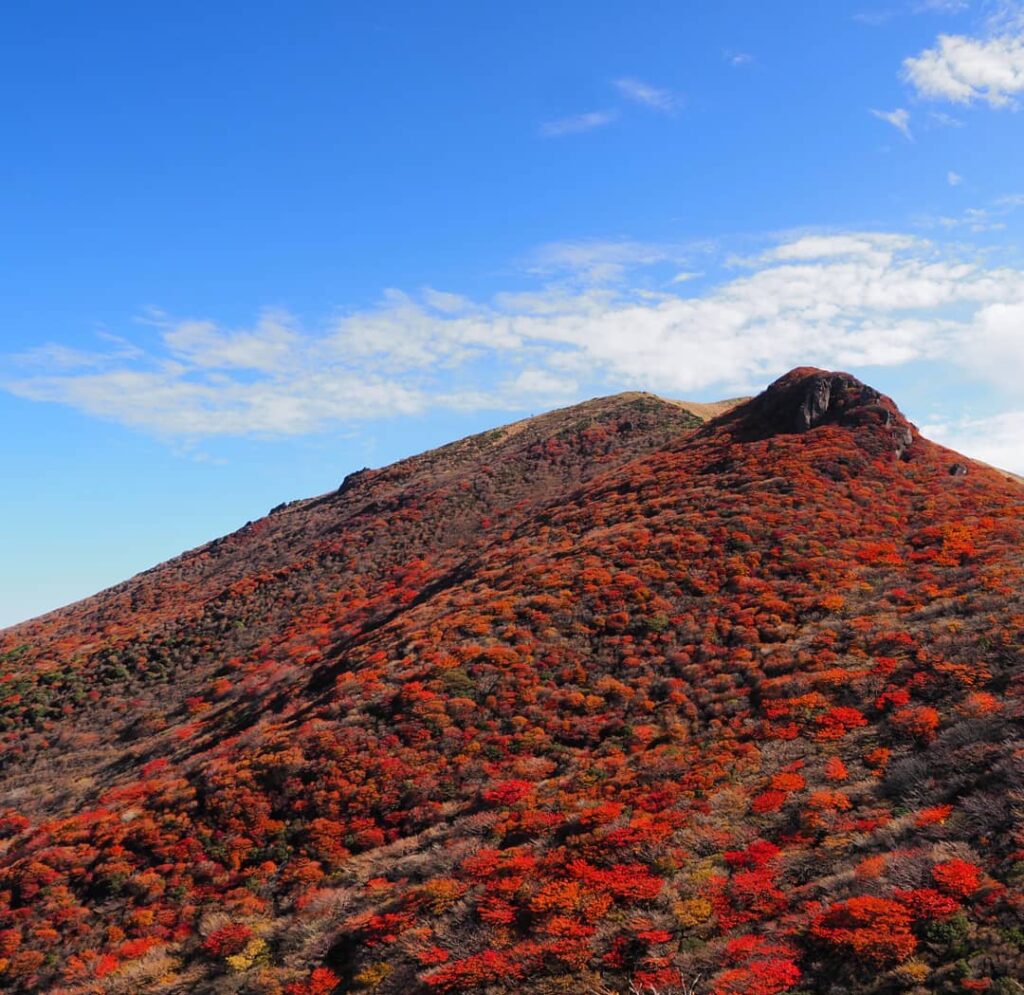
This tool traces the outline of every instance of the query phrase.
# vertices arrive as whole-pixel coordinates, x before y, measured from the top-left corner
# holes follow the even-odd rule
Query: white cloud
[[[817,260],[840,257],[857,257],[875,264],[887,263],[892,260],[893,254],[902,250],[909,250],[922,244],[919,240],[912,236],[871,232],[842,234],[801,236],[763,253],[760,259],[766,261]]]
[[[947,174],[947,181],[949,185],[954,187],[961,185],[963,181],[963,177],[955,171],[950,170]]]
[[[560,137],[572,134],[582,133],[608,126],[617,119],[617,115],[614,111],[606,110],[599,110],[557,119],[544,123],[539,130],[543,137]]]
[[[1014,302],[995,302],[980,309],[975,316],[970,328],[963,331],[961,351],[966,368],[987,381],[1000,386],[1009,391],[1020,389],[1024,365],[1024,301]]]
[[[423,395],[400,384],[336,370],[317,372],[310,371],[285,379],[246,381],[225,376],[212,376],[196,382],[187,367],[165,363],[148,370],[114,369],[103,372],[61,376],[39,376],[5,384],[11,393],[30,400],[62,403],[94,416],[164,435],[190,437],[223,435],[232,436],[290,435],[313,432],[334,421],[418,413],[426,407]]]
[[[673,113],[678,110],[681,105],[681,98],[666,90],[634,78],[621,78],[614,81],[614,85],[623,96],[632,101],[665,113]]]
[[[1013,410],[986,417],[970,417],[952,421],[938,422],[922,426],[923,435],[959,452],[968,453],[973,457],[994,466],[1024,476],[1024,410]]]
[[[910,115],[908,111],[902,108],[897,108],[890,112],[886,112],[871,108],[870,113],[879,119],[889,124],[898,130],[907,139],[912,141],[913,137],[909,127]]]
[[[469,299],[461,295],[448,292],[438,291],[432,288],[425,288],[422,294],[424,301],[429,307],[447,314],[455,314],[472,310],[473,304]]]
[[[940,35],[934,47],[904,61],[903,76],[915,89],[920,96],[931,99],[943,99],[960,104],[983,101],[996,108],[1011,106],[1016,95],[1024,91],[1024,34],[1006,34],[983,39],[957,35]]]
[[[928,360],[950,363],[1012,396],[1020,394],[1019,372],[1024,366],[1024,272],[960,258],[923,239],[888,232],[795,235],[746,261],[745,271],[712,279],[708,288],[688,292],[667,273],[653,291],[644,271],[675,255],[664,248],[635,242],[560,244],[537,255],[584,269],[611,261],[636,279],[609,285],[555,282],[475,301],[430,288],[418,294],[388,291],[377,307],[348,313],[307,331],[291,316],[268,311],[249,329],[225,329],[214,321],[159,319],[160,346],[147,354],[88,353],[78,363],[74,353],[37,354],[35,365],[14,365],[3,378],[5,389],[23,398],[66,404],[88,414],[170,436],[301,434],[360,419],[423,413],[440,408],[530,410],[581,395],[634,387],[680,396],[712,390],[725,396],[749,389],[799,364],[854,369]]]
[[[571,398],[578,388],[578,384],[573,380],[541,369],[527,369],[522,371],[512,380],[506,384],[506,389],[516,396],[534,396],[538,398],[550,398],[553,402]]]
[[[279,369],[288,363],[299,340],[298,333],[291,327],[292,317],[282,312],[269,310],[262,313],[254,330],[224,331],[211,321],[193,321],[173,322],[162,315],[151,313],[148,322],[164,329],[164,341],[171,355],[179,361],[204,368],[230,368],[270,372]]]

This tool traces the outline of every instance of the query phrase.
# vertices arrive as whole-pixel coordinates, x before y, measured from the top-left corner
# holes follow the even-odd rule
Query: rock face
[[[829,372],[806,367],[793,370],[770,385],[764,393],[737,407],[722,419],[736,438],[748,441],[782,434],[803,433],[828,425],[882,428],[895,458],[902,458],[914,442],[914,429],[891,399],[845,372]]]
[[[807,385],[804,398],[797,412],[796,427],[798,431],[804,431],[813,427],[821,421],[828,412],[831,403],[833,378],[827,377],[816,377]]]

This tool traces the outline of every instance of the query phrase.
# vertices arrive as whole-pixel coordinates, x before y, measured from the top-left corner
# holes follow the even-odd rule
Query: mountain
[[[592,401],[467,439],[386,468],[352,473],[334,493],[277,507],[267,517],[87,600],[0,634],[0,990],[18,993],[247,993],[263,995],[658,992],[662,995],[1024,991],[1024,490],[1016,480],[923,439],[891,400],[845,373],[795,369],[755,398],[708,409],[635,393]]]

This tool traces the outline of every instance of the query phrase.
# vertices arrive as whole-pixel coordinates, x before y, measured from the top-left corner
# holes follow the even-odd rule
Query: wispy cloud
[[[1024,32],[1024,2],[1020,0],[988,0],[986,5],[987,13],[985,20],[985,29],[990,36],[1013,34]]]
[[[127,355],[116,346],[78,355],[55,346],[30,358],[7,358],[0,367],[0,386],[21,398],[58,404],[170,438],[304,434],[365,419],[451,409],[535,410],[590,393],[636,386],[682,397],[711,389],[726,396],[763,383],[791,366],[809,364],[845,368],[901,365],[926,360],[946,363],[1019,397],[1018,372],[1024,365],[1024,270],[983,264],[915,236],[872,231],[792,236],[747,259],[742,273],[722,269],[687,293],[690,284],[672,281],[676,252],[638,242],[558,244],[536,254],[555,280],[478,301],[431,288],[414,294],[390,290],[376,306],[305,326],[296,318],[278,311],[265,312],[248,328],[229,328],[215,321],[156,316],[158,346]],[[613,284],[567,284],[555,270],[560,265],[583,271],[612,264],[621,279]],[[643,278],[647,270],[665,265],[667,272],[658,284]],[[1018,459],[1000,459],[1012,468],[1024,464],[1024,441]]]
[[[895,128],[909,141],[913,141],[913,136],[909,127],[910,115],[908,111],[902,108],[898,108],[891,111],[887,112],[876,109],[870,109],[870,113],[877,118],[889,124]]]
[[[654,266],[660,263],[683,263],[708,250],[709,243],[683,245],[643,242],[626,239],[593,239],[549,243],[534,250],[526,261],[529,272],[542,276],[569,276],[587,283],[608,283],[618,281],[637,268]]]
[[[682,99],[670,91],[634,78],[621,78],[614,80],[614,87],[625,97],[632,102],[652,108],[661,112],[671,114],[677,112],[682,105]]]
[[[279,370],[290,362],[300,338],[291,316],[282,311],[268,310],[262,313],[256,326],[250,330],[226,332],[211,321],[175,321],[161,311],[150,309],[141,320],[145,323],[162,329],[165,344],[173,360],[203,369],[244,369],[267,373]]]
[[[961,185],[963,182],[963,177],[957,172],[950,170],[947,174],[947,182],[949,186],[954,187]]]
[[[541,125],[540,132],[542,136],[552,138],[587,132],[608,126],[616,120],[618,116],[614,110],[598,110],[552,120]]]
[[[929,13],[956,14],[970,9],[970,0],[920,0],[913,6],[913,12],[918,14]]]
[[[926,215],[917,219],[919,226],[923,228],[943,228],[948,230],[959,229],[975,233],[999,231],[1007,228],[1009,216],[1024,206],[1024,194],[1010,194],[993,198],[983,205],[970,207],[953,216],[936,216]],[[950,173],[947,181],[954,185],[954,177],[959,181],[958,174]]]
[[[619,78],[612,81],[612,86],[618,95],[631,103],[655,110],[665,115],[675,115],[683,105],[682,96],[635,78]],[[608,126],[620,118],[620,109],[606,108],[550,120],[540,126],[540,133],[543,137],[555,138],[592,131]]]
[[[851,18],[858,23],[871,27],[880,27],[888,23],[897,15],[897,11],[890,9],[884,9],[880,10],[868,10],[855,12]]]
[[[750,65],[755,61],[754,56],[747,52],[725,49],[723,52],[723,57],[727,63],[735,67],[741,67]]]
[[[971,8],[971,0],[916,0],[916,2],[905,2],[897,6],[856,12],[853,16],[854,21],[873,27],[880,27],[900,17],[908,15],[926,15],[930,14],[953,15],[963,13]]]

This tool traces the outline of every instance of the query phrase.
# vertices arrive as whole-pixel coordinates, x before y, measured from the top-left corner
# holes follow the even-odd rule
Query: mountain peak
[[[821,426],[836,425],[852,428],[870,428],[881,434],[897,458],[901,458],[914,441],[914,430],[893,400],[846,372],[824,370],[812,367],[797,367],[776,380],[759,395],[726,413],[716,424],[727,428],[735,438],[750,440],[783,434],[804,433]]]

